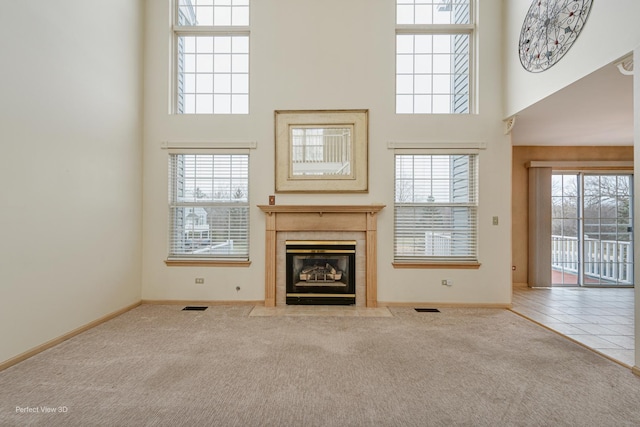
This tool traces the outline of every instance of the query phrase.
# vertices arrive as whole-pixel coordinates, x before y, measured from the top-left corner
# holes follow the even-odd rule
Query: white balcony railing
[[[294,175],[351,175],[351,134],[348,132],[336,134],[328,134],[306,135],[294,138],[292,148],[292,171]]]
[[[601,240],[586,238],[584,242],[584,250],[582,263],[584,267],[584,273],[586,277],[598,279],[600,283],[623,284],[633,284],[633,254],[631,242],[619,241]],[[552,268],[578,274],[580,261],[579,256],[579,240],[575,237],[571,237],[552,235]]]

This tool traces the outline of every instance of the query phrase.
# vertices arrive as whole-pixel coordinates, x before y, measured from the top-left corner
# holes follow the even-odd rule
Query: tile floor
[[[513,293],[513,311],[560,333],[593,349],[629,367],[634,366],[635,349],[634,344],[634,288],[550,288],[538,289],[515,287]]]

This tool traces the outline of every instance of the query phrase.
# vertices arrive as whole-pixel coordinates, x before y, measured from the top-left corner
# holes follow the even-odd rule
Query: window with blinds
[[[173,27],[175,48],[175,112],[179,114],[249,114],[249,0],[174,0],[175,4],[174,23]]]
[[[249,254],[249,191],[248,184],[249,158],[248,154],[170,154],[169,169],[170,182],[169,195],[169,259],[225,259],[248,260]]]
[[[471,114],[472,62],[474,26],[473,0],[397,0],[396,7],[396,114]]]
[[[448,155],[398,154],[395,157],[394,258],[395,262],[477,262],[477,154]]]

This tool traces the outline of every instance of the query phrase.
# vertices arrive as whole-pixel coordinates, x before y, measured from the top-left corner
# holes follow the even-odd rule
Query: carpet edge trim
[[[633,369],[638,369],[638,375],[640,375],[640,368],[633,367],[627,364],[593,348],[564,334],[545,325],[527,316],[512,309],[507,310],[517,315],[554,333],[595,353],[630,370],[635,373]]]

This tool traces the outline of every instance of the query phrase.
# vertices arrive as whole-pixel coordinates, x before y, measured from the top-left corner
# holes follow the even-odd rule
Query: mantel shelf
[[[367,213],[374,214],[382,210],[387,205],[379,204],[372,204],[368,205],[257,205],[264,212],[270,215],[274,213],[317,213],[321,215],[324,213]]]

